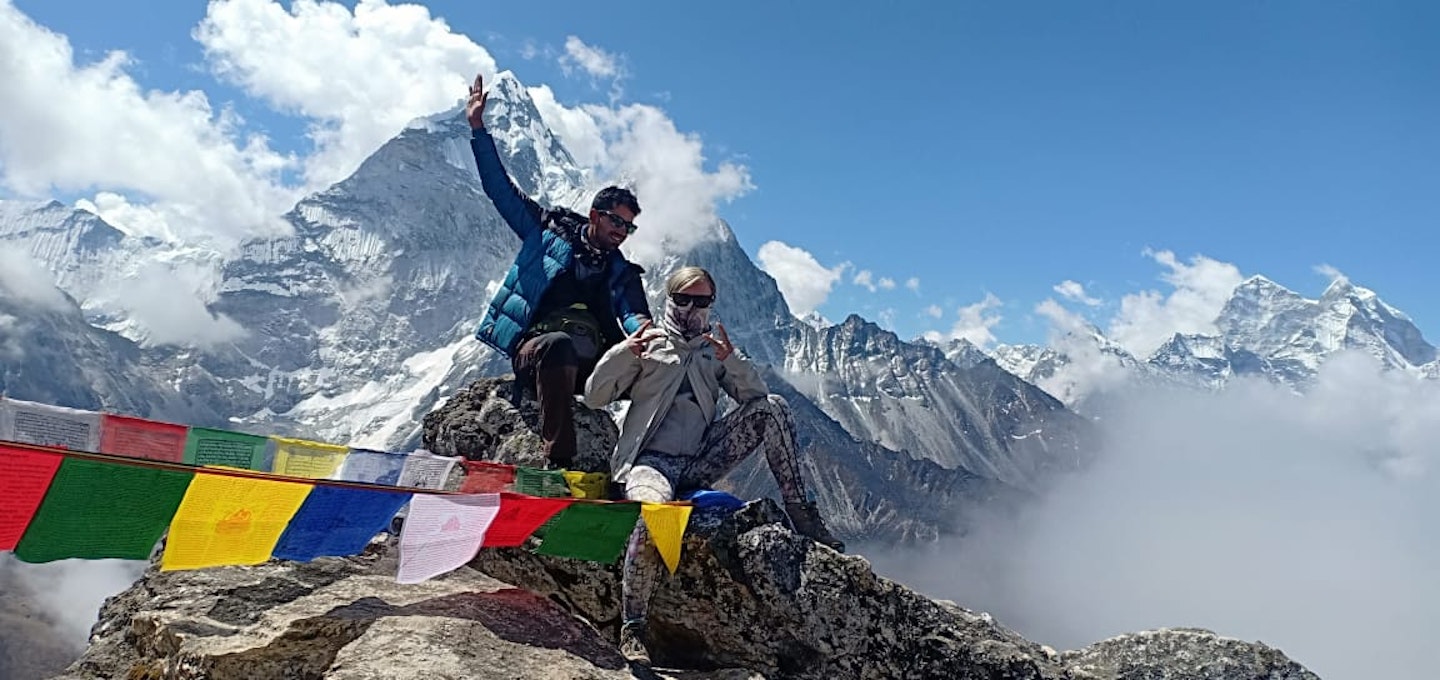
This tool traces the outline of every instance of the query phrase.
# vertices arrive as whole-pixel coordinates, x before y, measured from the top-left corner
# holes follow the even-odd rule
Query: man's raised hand
[[[480,129],[484,128],[483,114],[487,93],[484,88],[482,75],[477,74],[474,82],[469,89],[469,97],[466,108],[466,115],[472,129]]]
[[[637,329],[634,333],[630,334],[624,341],[625,346],[637,357],[642,356],[650,342],[665,335],[664,331],[660,329],[650,328],[652,323],[651,319],[646,319]]]

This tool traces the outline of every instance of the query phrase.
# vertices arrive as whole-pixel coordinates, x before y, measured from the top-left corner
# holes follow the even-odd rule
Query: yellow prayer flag
[[[276,443],[276,452],[273,469],[276,474],[299,477],[319,479],[330,477],[339,467],[349,453],[350,447],[305,440],[280,437],[271,437]]]
[[[201,470],[196,473],[171,523],[161,563],[161,571],[201,568],[215,566],[260,564],[268,560],[277,541],[313,487],[311,484],[260,479],[206,473]]]
[[[607,491],[608,474],[601,472],[589,472],[567,471],[562,472],[571,492],[572,497],[586,499],[604,499]]]
[[[642,515],[652,539],[672,576],[677,569],[682,545],[682,541],[692,509],[690,505],[673,505],[649,503],[643,503],[641,509]]]

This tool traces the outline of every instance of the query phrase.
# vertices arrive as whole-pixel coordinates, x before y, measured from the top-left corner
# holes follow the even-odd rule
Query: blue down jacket
[[[483,189],[500,215],[522,241],[522,246],[498,291],[492,299],[475,334],[476,338],[513,359],[538,307],[550,285],[560,274],[574,267],[573,246],[559,228],[547,228],[550,214],[516,187],[501,162],[493,139],[485,129],[474,130],[471,145]],[[616,250],[609,253],[608,284],[611,317],[600,319],[602,326],[611,326],[618,317],[620,331],[633,333],[650,313],[640,277],[644,270]],[[601,351],[621,338],[607,337]]]

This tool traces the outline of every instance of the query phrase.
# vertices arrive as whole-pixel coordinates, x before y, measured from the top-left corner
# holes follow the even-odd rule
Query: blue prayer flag
[[[374,536],[386,530],[395,514],[412,498],[410,493],[316,485],[289,523],[272,552],[274,558],[307,562],[321,556],[346,556],[360,554]]]

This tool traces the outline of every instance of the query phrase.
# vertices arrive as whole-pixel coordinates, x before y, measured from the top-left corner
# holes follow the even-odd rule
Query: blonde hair
[[[667,294],[673,294],[703,279],[711,285],[712,295],[718,291],[714,280],[706,270],[697,266],[685,266],[673,273],[666,281]]]

